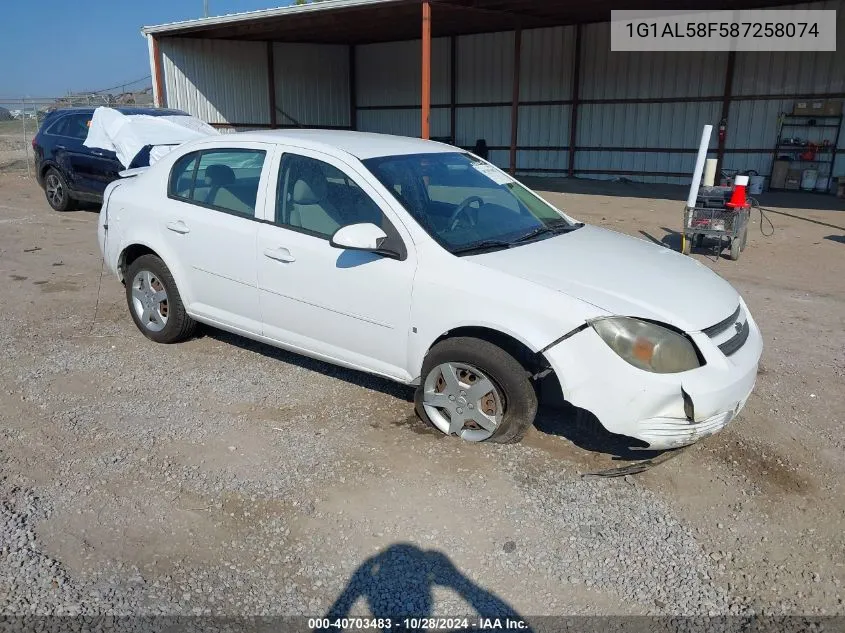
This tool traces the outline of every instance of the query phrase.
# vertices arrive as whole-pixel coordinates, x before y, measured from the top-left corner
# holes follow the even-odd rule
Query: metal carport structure
[[[236,129],[304,126],[335,127],[445,138],[466,147],[486,138],[493,162],[516,173],[606,177],[625,175],[652,181],[683,182],[691,170],[701,124],[727,121],[727,134],[711,148],[726,167],[750,168],[769,173],[777,115],[802,98],[838,98],[845,97],[844,48],[834,53],[610,53],[608,21],[611,9],[737,9],[786,5],[779,0],[649,2],[599,0],[589,4],[532,0],[329,0],[316,3],[146,27],[157,104],[186,109],[218,126]],[[841,9],[845,3],[839,0],[802,6]]]

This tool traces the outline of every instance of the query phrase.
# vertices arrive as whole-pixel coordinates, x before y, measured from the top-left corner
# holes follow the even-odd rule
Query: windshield
[[[457,254],[497,248],[509,248],[579,227],[568,221],[556,210],[519,183],[490,165],[467,153],[456,152],[382,157],[364,160],[364,164],[432,237],[448,250]]]

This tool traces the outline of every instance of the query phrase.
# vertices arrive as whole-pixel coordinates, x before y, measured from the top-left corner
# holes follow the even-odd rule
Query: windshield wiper
[[[550,225],[545,225],[537,228],[515,239],[512,243],[521,243],[527,241],[545,234],[557,234],[574,230],[583,226],[583,223],[571,224],[561,221],[561,223],[557,223]]]
[[[506,249],[511,247],[513,243],[500,240],[484,240],[482,241],[473,243],[451,250],[452,254],[456,255],[495,249]]]

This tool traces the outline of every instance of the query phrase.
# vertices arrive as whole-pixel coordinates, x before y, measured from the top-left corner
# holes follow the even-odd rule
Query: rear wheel
[[[148,254],[137,258],[128,268],[126,275],[126,296],[131,315],[136,325],[145,336],[158,343],[176,343],[187,339],[194,333],[196,322],[186,312],[174,280],[168,268],[160,258],[154,255]]]
[[[57,211],[66,211],[72,208],[73,204],[73,200],[70,196],[69,190],[65,179],[57,169],[50,167],[46,173],[44,179],[44,184],[45,194],[48,202],[53,209]]]
[[[519,442],[533,422],[537,411],[537,397],[528,372],[515,358],[499,347],[481,339],[459,337],[443,341],[432,348],[424,361],[421,382],[415,396],[416,409],[420,417],[445,433],[472,442],[489,441],[499,443]]]

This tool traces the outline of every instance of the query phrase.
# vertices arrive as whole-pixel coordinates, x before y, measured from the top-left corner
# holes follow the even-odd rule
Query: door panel
[[[263,209],[265,188],[272,156],[271,147],[255,143],[233,143],[230,149],[216,148],[190,154],[175,162],[169,187],[172,195],[166,199],[161,228],[164,238],[182,258],[187,278],[187,288],[183,293],[189,313],[249,333],[262,334],[261,314],[256,283],[256,242],[258,227],[254,209]]]
[[[350,365],[403,380],[410,380],[406,367],[411,293],[416,264],[413,248],[404,261],[366,252],[350,251],[334,248],[329,243],[327,232],[362,219],[390,222],[389,217],[376,218],[387,205],[377,203],[378,195],[368,184],[363,176],[344,163],[318,153],[296,150],[296,154],[322,161],[334,169],[321,168],[328,177],[327,186],[311,181],[307,196],[301,193],[304,189],[283,159],[269,191],[267,218],[273,218],[274,223],[263,223],[258,230],[257,267],[259,292],[265,335],[303,350],[338,360]],[[295,199],[302,203],[285,211],[285,201],[292,204]],[[344,186],[352,186],[355,190],[343,191]],[[407,246],[411,241],[402,233]]]

